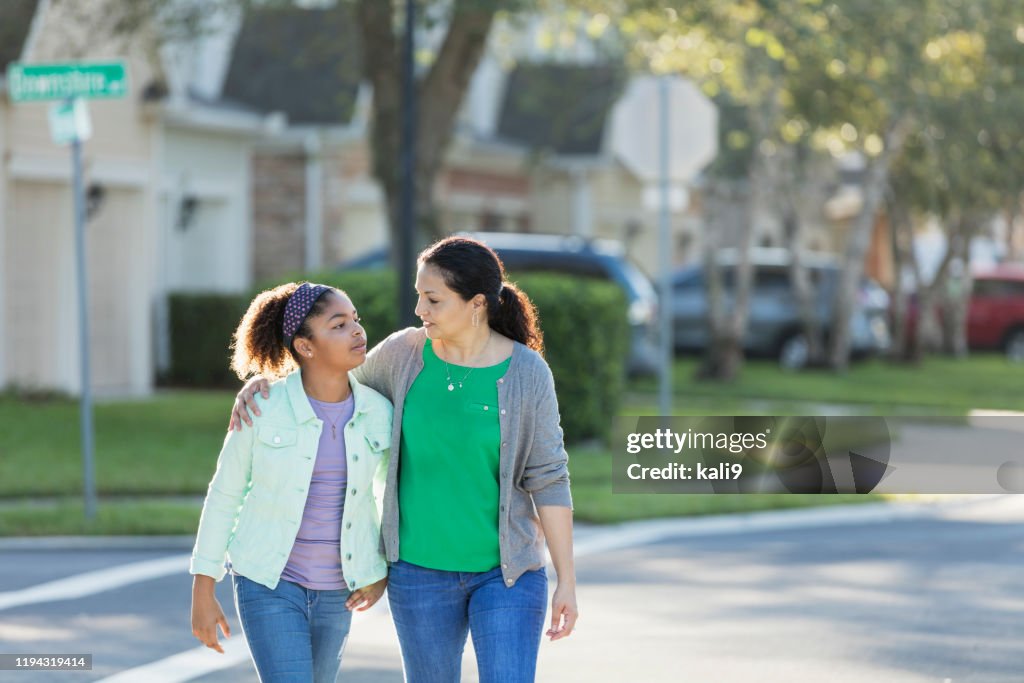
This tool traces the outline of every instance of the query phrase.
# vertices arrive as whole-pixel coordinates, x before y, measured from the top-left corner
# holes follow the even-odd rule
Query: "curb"
[[[978,494],[966,499],[917,502],[888,502],[791,509],[692,517],[642,520],[612,525],[577,524],[574,530],[575,554],[581,556],[612,549],[676,538],[732,534],[748,532],[891,522],[937,516],[945,512],[1014,497],[1008,494]],[[195,539],[193,535],[168,536],[52,536],[0,538],[0,551],[137,550],[191,551]]]
[[[191,551],[195,541],[194,535],[174,535],[172,536],[56,536],[12,537],[0,538],[0,551],[15,551],[19,550],[42,551],[93,550],[182,550]]]

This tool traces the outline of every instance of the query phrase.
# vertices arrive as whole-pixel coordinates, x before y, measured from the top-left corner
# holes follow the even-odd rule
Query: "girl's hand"
[[[241,431],[243,422],[251,427],[253,423],[249,415],[249,410],[256,416],[262,415],[255,401],[255,394],[261,393],[264,399],[269,398],[269,381],[258,375],[251,378],[238,393],[233,407],[229,424],[229,430]]]
[[[371,607],[379,601],[383,594],[387,585],[387,579],[386,577],[376,582],[353,591],[346,603],[346,608],[350,610],[365,611]]]
[[[193,635],[209,648],[223,654],[224,651],[218,640],[217,629],[218,624],[225,638],[230,637],[230,628],[218,601],[212,592],[193,590],[191,614],[192,631]]]
[[[575,584],[566,584],[559,582],[554,592],[552,600],[551,627],[545,634],[553,641],[567,637],[572,633],[579,615],[576,601]]]

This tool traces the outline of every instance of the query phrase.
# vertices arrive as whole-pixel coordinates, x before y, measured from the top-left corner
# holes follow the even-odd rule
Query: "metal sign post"
[[[78,306],[81,385],[80,416],[85,518],[95,519],[97,508],[94,456],[94,436],[90,370],[90,357],[85,232],[85,203],[82,164],[82,142],[91,137],[91,124],[84,98],[123,98],[128,92],[127,72],[123,61],[99,63],[25,64],[13,63],[8,66],[7,79],[10,97],[13,102],[59,100],[48,111],[53,142],[71,147],[73,204],[76,259],[76,277]]]
[[[79,318],[80,359],[81,375],[81,398],[80,421],[83,463],[83,476],[86,519],[95,518],[97,508],[94,461],[93,417],[90,374],[90,356],[85,245],[85,204],[82,175],[81,140],[77,135],[71,143],[77,279]]]

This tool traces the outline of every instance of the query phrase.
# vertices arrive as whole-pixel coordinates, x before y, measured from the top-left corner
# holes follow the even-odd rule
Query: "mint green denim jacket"
[[[190,566],[190,573],[208,575],[220,582],[226,573],[225,559],[229,560],[234,571],[274,590],[292,550],[302,517],[324,421],[316,417],[302,386],[300,370],[272,384],[269,399],[256,398],[262,414],[253,418],[253,427],[244,424],[241,431],[229,431],[219,455],[217,467],[206,496]],[[348,474],[340,542],[343,572],[350,591],[375,582],[387,576],[387,565],[381,552],[380,533],[381,509],[392,436],[392,403],[371,388],[361,385],[349,374],[355,404],[353,417],[344,429]]]

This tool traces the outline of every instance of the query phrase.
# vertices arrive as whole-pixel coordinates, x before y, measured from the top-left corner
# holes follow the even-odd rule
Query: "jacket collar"
[[[289,400],[297,422],[302,423],[317,419],[316,415],[303,388],[301,377],[301,370],[297,370],[286,377],[286,388]],[[367,412],[367,395],[368,389],[359,383],[349,371],[349,381],[355,404],[353,416]]]

